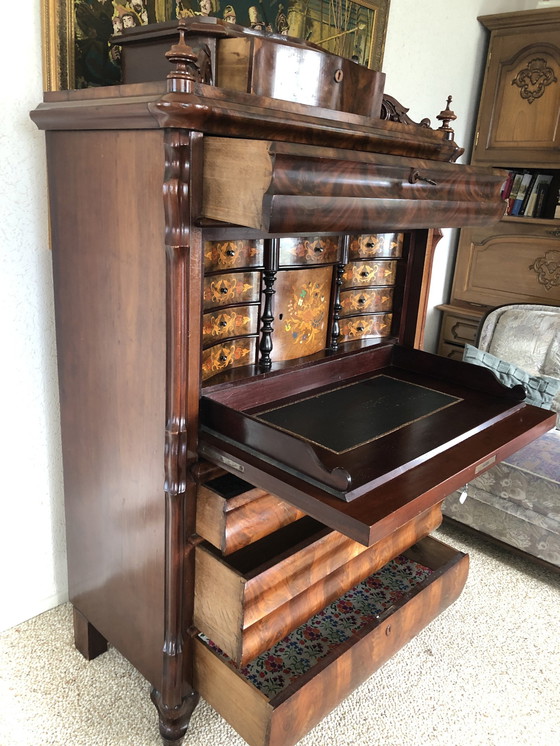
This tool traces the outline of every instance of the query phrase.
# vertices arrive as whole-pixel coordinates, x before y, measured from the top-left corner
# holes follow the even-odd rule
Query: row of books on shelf
[[[502,187],[502,199],[507,200],[506,215],[551,219],[560,219],[560,172],[541,172],[515,169],[508,171],[508,175]]]

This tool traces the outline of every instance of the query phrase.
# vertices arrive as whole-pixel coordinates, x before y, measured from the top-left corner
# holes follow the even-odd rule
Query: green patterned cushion
[[[488,368],[493,371],[499,380],[509,388],[520,384],[526,389],[526,402],[540,407],[549,408],[553,398],[560,392],[560,379],[553,378],[548,376],[538,376],[532,375],[515,365],[505,361],[489,353],[468,344],[464,348],[463,361],[473,363]]]

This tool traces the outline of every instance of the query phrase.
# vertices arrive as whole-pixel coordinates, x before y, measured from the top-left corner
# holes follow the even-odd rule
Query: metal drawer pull
[[[412,168],[409,175],[408,180],[411,185],[419,181],[427,183],[433,185],[437,185],[437,182],[433,180],[426,177],[422,177],[419,173],[417,169]]]

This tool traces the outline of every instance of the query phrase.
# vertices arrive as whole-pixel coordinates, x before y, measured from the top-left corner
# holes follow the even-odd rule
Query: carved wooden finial
[[[449,108],[452,101],[452,96],[449,94],[446,104],[446,109],[442,110],[436,118],[443,123],[438,129],[445,133],[445,138],[452,141],[454,138],[454,132],[453,128],[449,126],[451,121],[457,120],[456,114]]]
[[[179,36],[179,41],[171,47],[165,55],[170,62],[176,66],[174,70],[169,73],[167,77],[168,83],[168,90],[176,92],[191,92],[193,87],[193,83],[200,79],[200,72],[198,66],[198,56],[191,47],[185,42],[185,28],[180,25],[178,26]]]

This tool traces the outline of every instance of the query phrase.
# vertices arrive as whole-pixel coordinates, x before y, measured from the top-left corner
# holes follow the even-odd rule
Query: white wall
[[[20,0],[16,3],[4,3],[0,47],[0,257],[0,342],[2,353],[0,365],[0,598],[0,631],[56,605],[66,598],[66,571],[58,410],[50,254],[48,249],[44,149],[44,139],[27,114],[42,98],[39,0]]]
[[[385,90],[410,109],[409,114],[415,122],[429,116],[433,127],[441,126],[435,117],[445,106],[447,95],[453,95],[452,108],[458,117],[453,126],[455,130],[455,141],[467,151],[457,162],[467,163],[476,117],[476,107],[483,70],[486,33],[476,19],[481,15],[522,10],[536,7],[536,0],[470,0],[463,2],[444,0],[391,0],[383,69],[386,74]],[[435,255],[426,328],[425,349],[435,351],[441,313],[433,307],[447,300],[452,277],[457,231],[445,230]]]
[[[4,4],[0,49],[0,78],[2,94],[0,109],[0,341],[3,357],[0,366],[0,591],[0,630],[16,624],[66,600],[66,584],[62,487],[50,254],[48,249],[43,135],[34,127],[27,114],[41,99],[40,0],[21,0]],[[476,15],[524,9],[536,3],[507,0],[472,0],[462,3],[445,0],[392,0],[384,68],[387,74],[387,90],[409,108],[414,120],[429,116],[434,121],[450,92],[454,97],[457,142],[464,145],[470,142],[482,59],[482,32],[476,20]],[[437,251],[430,305],[444,301],[452,247],[449,230]],[[437,311],[429,318],[428,341],[433,344],[437,326]]]

